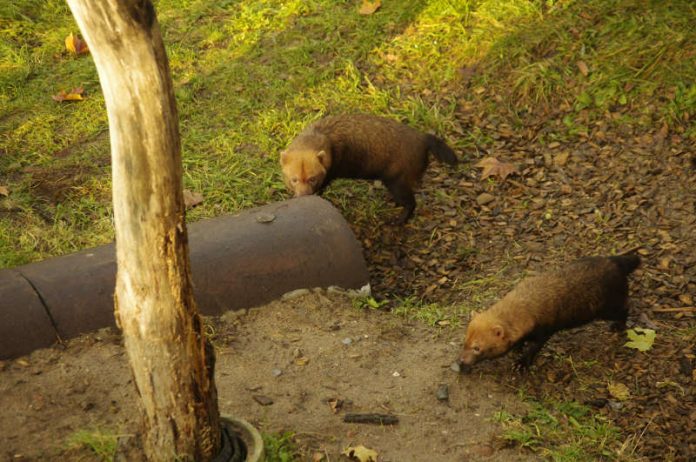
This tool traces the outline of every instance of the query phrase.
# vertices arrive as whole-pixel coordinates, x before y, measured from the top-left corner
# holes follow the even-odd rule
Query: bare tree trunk
[[[114,213],[117,249],[116,319],[123,332],[124,340],[141,403],[144,429],[143,445],[147,460],[210,460],[220,450],[220,426],[215,384],[212,375],[212,351],[206,351],[201,322],[192,294],[182,191],[182,174],[178,120],[168,63],[152,3],[148,0],[67,0],[94,58],[104,95],[108,112],[112,152]]]

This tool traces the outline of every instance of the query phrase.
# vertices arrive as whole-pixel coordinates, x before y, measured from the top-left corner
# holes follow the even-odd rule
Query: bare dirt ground
[[[631,326],[649,327],[658,333],[653,348],[645,353],[623,347],[626,338],[599,323],[554,336],[527,375],[510,374],[510,357],[482,365],[474,375],[459,376],[448,369],[461,339],[462,329],[428,328],[388,313],[355,309],[346,299],[318,295],[277,303],[213,323],[218,351],[217,381],[222,412],[247,418],[266,432],[294,431],[305,461],[320,451],[335,461],[346,446],[359,443],[379,451],[381,461],[513,460],[532,457],[529,453],[504,447],[496,437],[499,427],[491,419],[496,411],[526,412],[515,392],[521,389],[538,400],[575,401],[589,405],[616,425],[641,459],[690,461],[696,453],[696,324],[694,320],[696,289],[696,172],[692,159],[695,147],[687,140],[658,128],[654,133],[608,132],[598,123],[585,138],[571,144],[542,142],[544,127],[532,126],[524,131],[466,113],[461,114],[462,131],[482,126],[495,141],[486,151],[463,153],[463,165],[454,170],[433,164],[426,175],[413,221],[403,228],[393,227],[361,216],[359,207],[343,210],[363,246],[370,270],[375,297],[389,301],[381,308],[392,309],[402,297],[482,309],[504,294],[523,274],[555,266],[584,255],[608,255],[634,249],[643,257],[643,264],[630,279]],[[134,391],[118,335],[105,331],[70,342],[67,350],[49,349],[0,365],[0,457],[4,460],[93,460],[90,451],[66,449],[66,438],[77,430],[95,428],[124,433],[135,432]],[[504,181],[482,181],[474,163],[488,155],[515,164],[520,172]],[[384,427],[342,423],[344,412],[391,412],[400,418],[399,425]],[[608,383],[623,383],[631,395],[621,402],[609,393]],[[449,386],[449,403],[438,402],[435,391],[442,383]],[[388,195],[378,188],[373,201],[388,201]],[[338,184],[334,193],[350,196],[350,188]],[[334,414],[331,400],[343,400],[344,406]]]
[[[251,310],[231,313],[210,323],[217,349],[216,376],[221,412],[245,418],[265,432],[293,431],[304,461],[321,452],[331,461],[344,460],[339,455],[347,446],[360,444],[378,451],[380,461],[454,461],[475,460],[508,461],[534,459],[530,454],[506,448],[495,438],[500,429],[492,419],[496,411],[519,412],[525,410],[511,389],[474,376],[461,376],[450,369],[459,340],[454,329],[432,330],[383,312],[355,308],[346,296],[316,292]],[[76,431],[97,429],[126,434],[137,430],[135,391],[119,336],[109,328],[69,342],[64,352],[56,348],[36,351],[30,356],[4,363],[0,375],[0,407],[3,417],[0,421],[0,460],[14,461],[45,460],[100,460],[86,448],[70,449],[65,441]],[[392,426],[343,423],[345,412],[394,414],[400,422]],[[449,386],[449,400],[440,402],[435,394],[442,384]]]

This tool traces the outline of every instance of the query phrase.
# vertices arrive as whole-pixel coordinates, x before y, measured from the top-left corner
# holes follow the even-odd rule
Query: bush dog
[[[441,161],[454,166],[458,161],[453,151],[442,139],[430,134],[425,134],[411,127],[387,118],[364,114],[327,116],[307,126],[279,156],[285,184],[297,197],[321,192],[334,178],[380,179],[403,210],[396,224],[404,224],[412,215],[416,205],[414,192],[428,164],[430,151]]]
[[[624,328],[628,313],[627,301],[628,291],[628,276],[640,265],[640,258],[637,254],[607,257],[586,257],[575,261],[558,270],[523,279],[513,290],[487,310],[473,316],[468,326],[464,345],[457,360],[463,370],[480,361],[501,356],[514,347],[527,345],[527,350],[523,352],[517,364],[518,368],[525,369],[531,365],[536,355],[546,342],[555,332],[583,325],[597,319],[614,321],[614,327]]]

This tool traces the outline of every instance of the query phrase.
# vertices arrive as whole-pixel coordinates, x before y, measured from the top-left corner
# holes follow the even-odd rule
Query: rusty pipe
[[[201,314],[218,315],[226,311],[261,305],[295,289],[336,286],[348,289],[369,289],[369,278],[361,247],[341,214],[326,201],[316,196],[306,196],[245,211],[238,214],[203,220],[188,226],[194,292]],[[0,270],[0,359],[12,358],[52,344],[58,339],[66,339],[100,328],[114,325],[113,301],[116,267],[114,243],[10,269]]]

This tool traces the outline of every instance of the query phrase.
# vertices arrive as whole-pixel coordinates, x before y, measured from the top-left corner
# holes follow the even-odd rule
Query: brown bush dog
[[[502,299],[487,310],[473,316],[468,326],[464,345],[459,355],[458,362],[463,370],[482,360],[494,358],[504,355],[514,347],[526,347],[516,365],[521,370],[529,367],[544,344],[555,332],[583,325],[597,319],[614,321],[614,328],[624,329],[628,313],[627,299],[628,295],[628,276],[640,265],[640,257],[636,255],[606,257],[586,257],[575,261],[555,271],[524,279]]]
[[[430,151],[441,161],[451,165],[457,164],[457,158],[452,149],[441,139],[433,135],[423,133],[406,125],[387,118],[364,114],[327,116],[311,124],[300,133],[279,156],[284,180],[288,188],[296,197],[319,193],[335,178],[380,179],[403,210],[396,223],[403,224],[411,217],[416,205],[414,192],[428,164]]]

